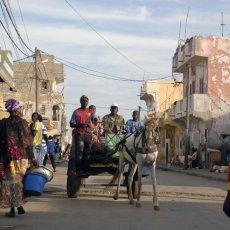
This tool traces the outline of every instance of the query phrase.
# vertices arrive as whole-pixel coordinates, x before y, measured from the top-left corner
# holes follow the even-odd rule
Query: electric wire
[[[5,27],[1,20],[0,19],[0,23],[5,31],[7,35],[10,39],[11,41],[18,50],[27,57],[29,57],[28,54],[24,53],[18,46],[13,39]]]
[[[124,81],[139,82],[143,82],[147,80],[142,79],[141,80],[137,79],[133,79],[121,77],[113,75],[98,71],[87,68],[76,64],[68,61],[64,59],[59,57],[55,57],[55,60],[58,62],[63,64],[64,65],[77,71],[79,70],[80,72],[83,71],[83,73],[99,77],[111,80]],[[163,77],[152,79],[147,79],[150,80],[161,80],[169,78],[176,75],[180,75],[180,73],[176,74]],[[86,72],[82,70],[77,69],[80,68],[87,70],[92,72],[99,73],[94,75],[94,74]],[[45,52],[40,50],[42,53],[47,54],[49,54]],[[98,74],[102,74],[106,76],[104,76],[98,75]],[[107,76],[109,77],[104,77]]]
[[[11,9],[9,1],[8,0],[6,4],[5,0],[2,0],[2,2],[5,8],[6,14],[7,14],[9,19],[10,19],[10,21],[19,40],[19,42],[23,51],[29,55],[27,50],[25,46],[22,41],[21,41],[17,32],[18,32],[17,29],[16,21],[15,20]]]
[[[80,11],[76,10],[76,8],[72,7],[74,6],[70,4],[69,1],[65,0],[65,1],[69,6],[82,20],[83,22],[84,20],[85,24],[89,26],[91,30],[92,30],[108,45],[120,55],[130,63],[136,67],[137,68],[149,74],[154,75],[156,74],[151,73],[148,71],[147,71],[140,66],[138,65],[125,55],[115,47],[103,36],[85,19],[79,12]]]
[[[4,0],[1,2],[4,4],[6,11],[13,26],[16,32],[16,35],[17,33],[19,39],[23,44],[30,52],[34,53],[35,52],[31,50],[27,45],[21,36],[17,28],[16,23],[13,16],[9,11],[8,7]]]
[[[2,2],[0,2],[1,10],[2,10],[2,14],[4,18],[5,23],[7,28],[5,28],[5,27],[1,20],[0,20],[2,27],[3,28],[10,39],[12,46],[14,50],[16,56],[19,58],[19,54],[17,49],[16,48],[17,45],[16,44],[13,40],[12,37],[12,35],[9,25],[6,15],[5,11],[4,10],[4,6],[3,8]]]
[[[27,40],[31,48],[31,43],[29,39],[29,38],[25,24],[22,12],[21,7],[19,1],[20,0],[17,0],[18,5],[20,13],[21,18],[23,23],[24,28]]]

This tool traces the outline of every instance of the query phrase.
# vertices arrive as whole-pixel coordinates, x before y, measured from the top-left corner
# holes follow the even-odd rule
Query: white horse
[[[137,198],[136,207],[141,207],[140,199],[141,195],[142,183],[142,170],[143,166],[147,166],[151,168],[151,175],[153,190],[153,202],[154,210],[160,210],[159,206],[156,189],[156,183],[157,185],[155,172],[156,166],[156,161],[158,154],[157,146],[159,143],[159,135],[155,130],[157,125],[154,119],[150,119],[145,122],[143,127],[131,134],[126,135],[122,144],[121,143],[121,148],[119,158],[119,162],[118,169],[110,183],[113,184],[118,177],[118,183],[116,191],[113,197],[116,201],[119,197],[120,186],[121,180],[121,175],[123,174],[125,163],[125,159],[130,162],[132,166],[128,179],[129,192],[128,196],[130,204],[134,204],[133,196],[132,191],[132,187],[133,177],[138,167],[138,183]]]

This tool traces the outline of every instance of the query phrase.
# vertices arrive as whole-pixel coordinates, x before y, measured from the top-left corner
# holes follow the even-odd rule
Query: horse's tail
[[[110,186],[114,185],[115,182],[118,178],[119,172],[119,168],[117,168],[117,169],[113,176],[111,180],[106,187],[107,190]]]

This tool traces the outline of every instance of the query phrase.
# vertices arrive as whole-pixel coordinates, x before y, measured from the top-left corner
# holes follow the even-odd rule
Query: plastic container
[[[53,172],[49,169],[43,166],[39,166],[41,167],[35,168],[30,172],[33,173],[38,173],[46,177],[47,181],[50,182],[53,178]]]
[[[39,173],[29,173],[24,176],[24,194],[27,196],[41,196],[44,190],[44,186],[47,181],[47,178],[41,174]]]

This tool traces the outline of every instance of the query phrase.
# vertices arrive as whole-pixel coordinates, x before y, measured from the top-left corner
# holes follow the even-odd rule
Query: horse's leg
[[[129,191],[128,196],[130,203],[130,204],[134,204],[132,189],[132,187],[133,177],[137,169],[137,164],[132,164],[132,167],[128,177],[128,183]]]
[[[118,183],[116,191],[113,197],[115,201],[116,200],[119,198],[120,187],[121,179],[122,178],[121,175],[123,173],[124,169],[124,157],[123,153],[120,153],[119,158],[118,173]]]
[[[154,161],[154,162],[151,169],[151,175],[153,190],[153,204],[154,210],[159,211],[160,209],[157,196],[156,188],[157,184],[155,171],[156,167],[156,161]]]
[[[136,160],[137,158],[138,172],[138,183],[137,198],[136,207],[141,207],[140,199],[141,195],[142,185],[142,164],[144,157],[143,159],[143,155],[139,154],[137,154]]]

